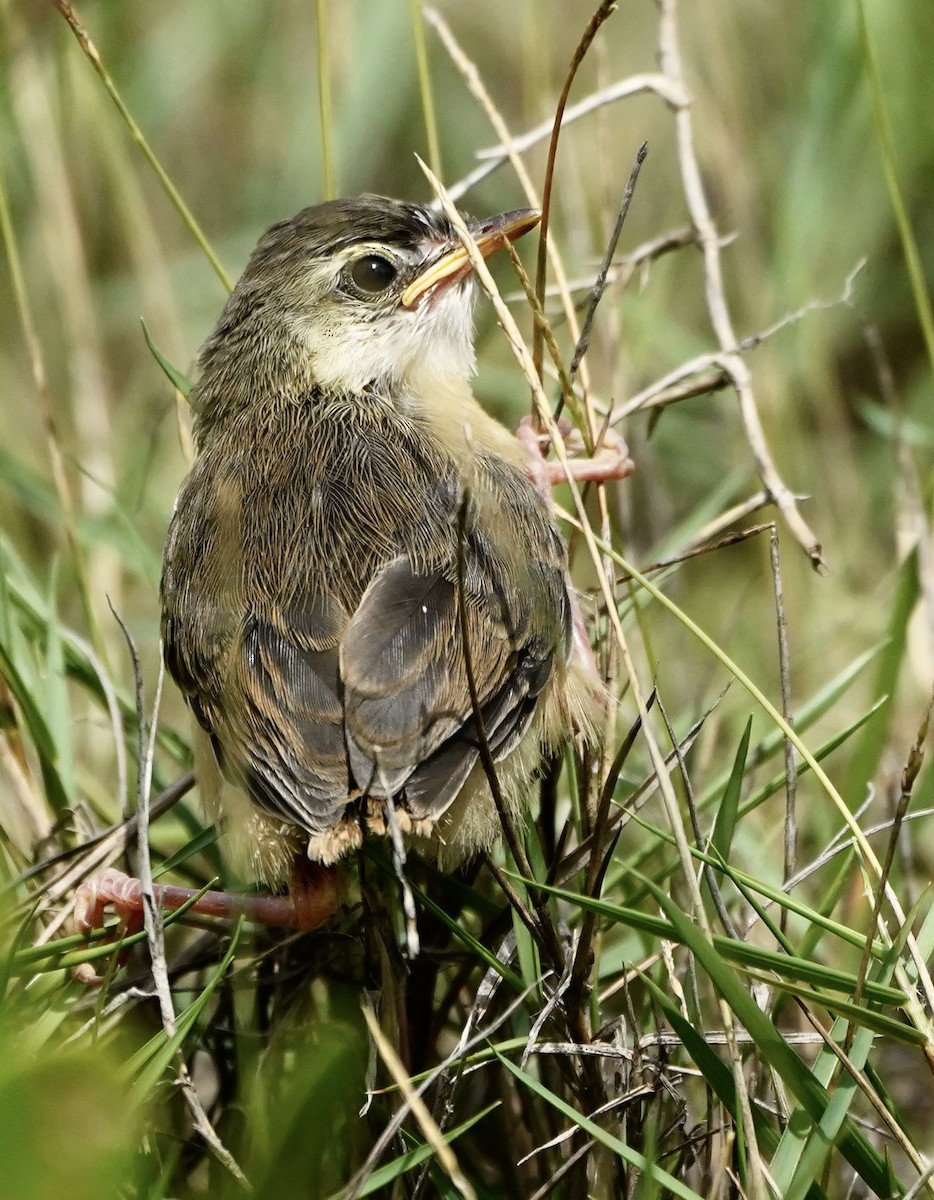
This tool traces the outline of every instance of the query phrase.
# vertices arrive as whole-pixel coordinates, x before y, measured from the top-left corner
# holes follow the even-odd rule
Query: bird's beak
[[[541,212],[531,209],[519,209],[482,220],[469,222],[468,227],[478,250],[485,260],[508,242],[513,242],[536,226],[541,219]],[[404,308],[413,309],[430,292],[440,284],[456,282],[466,276],[472,268],[470,260],[464,246],[459,242],[431,264],[410,283],[403,293],[401,303]]]

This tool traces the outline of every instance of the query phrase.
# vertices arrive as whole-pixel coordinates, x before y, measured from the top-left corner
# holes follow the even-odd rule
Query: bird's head
[[[370,387],[403,387],[413,376],[468,377],[474,369],[472,326],[472,276],[470,260],[448,218],[425,207],[370,194],[312,206],[267,231],[251,257],[212,340],[222,338],[228,345],[254,321],[266,329],[283,323],[307,353],[313,380],[324,389],[354,393]],[[483,220],[468,220],[468,227],[484,258],[536,226],[541,214],[525,208]]]

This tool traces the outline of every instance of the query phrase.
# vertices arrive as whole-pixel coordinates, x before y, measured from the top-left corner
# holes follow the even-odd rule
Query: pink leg
[[[153,885],[154,898],[159,907],[174,912],[198,896],[188,911],[202,915],[225,917],[243,916],[253,922],[304,931],[312,930],[322,925],[337,908],[340,897],[338,874],[334,869],[303,861],[296,868],[289,893],[285,895],[246,895],[215,891],[208,891],[200,895],[195,889],[158,884]],[[102,927],[106,908],[111,908],[119,916],[124,933],[136,933],[143,924],[143,906],[141,882],[111,867],[82,884],[77,891],[73,924],[82,933]],[[77,978],[89,983],[101,982],[88,963],[76,971]]]
[[[569,458],[568,467],[572,478],[579,482],[606,482],[627,477],[634,469],[625,441],[615,430],[606,429],[592,458]],[[542,442],[549,439],[536,431],[532,418],[526,415],[520,422],[516,435],[529,452],[530,459],[529,468],[533,481],[546,494],[550,488],[565,482],[567,477],[563,465],[557,461],[546,461],[542,455]],[[583,450],[583,441],[580,434],[565,418],[561,418],[558,424],[570,455]]]
[[[568,466],[571,475],[577,482],[605,482],[626,477],[635,470],[625,442],[615,430],[607,429],[604,433],[593,457],[582,459],[569,458]],[[542,454],[542,444],[548,442],[548,436],[537,433],[531,416],[526,416],[518,423],[517,436],[529,453],[529,473],[537,489],[550,503],[552,487],[566,482],[567,476],[563,465],[558,461],[546,461]],[[568,592],[570,598],[574,655],[590,669],[596,681],[601,679],[574,588],[569,583]],[[558,426],[569,454],[577,453],[585,447],[581,434],[565,417],[560,417]]]

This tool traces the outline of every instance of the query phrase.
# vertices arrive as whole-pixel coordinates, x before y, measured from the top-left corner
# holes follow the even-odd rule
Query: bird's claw
[[[103,928],[106,910],[111,907],[120,921],[111,940],[138,932],[143,923],[141,882],[114,868],[108,868],[85,881],[77,888],[72,923],[79,933],[88,933]],[[102,984],[104,978],[97,973],[91,963],[82,963],[73,968],[73,975],[80,982],[90,986]],[[128,949],[120,951],[117,965],[122,965],[129,953]]]
[[[73,921],[77,931],[86,933],[102,927],[106,910],[111,906],[123,925],[140,924],[142,917],[141,882],[114,868],[109,868],[83,882],[76,891]]]
[[[570,456],[580,454],[586,447],[581,433],[564,415],[557,420],[557,427],[569,457],[566,464],[559,461],[545,461],[543,451],[551,440],[548,434],[537,431],[532,417],[526,415],[519,423],[516,436],[529,452],[529,468],[533,481],[546,495],[551,487],[566,482],[569,476],[577,482],[593,482],[602,483],[625,478],[634,471],[634,464],[629,454],[626,442],[616,430],[609,428],[602,431],[599,443],[589,458],[575,458]]]
[[[335,870],[302,860],[296,866],[289,895],[243,895],[211,890],[207,891],[162,884],[153,884],[153,898],[160,908],[173,912],[183,907],[190,913],[230,919],[241,915],[251,921],[299,931],[314,930],[326,922],[341,902],[339,879]],[[73,920],[76,930],[84,934],[103,927],[106,910],[111,908],[120,919],[114,936],[124,937],[139,931],[143,924],[142,882],[112,867],[81,884],[77,890]],[[74,969],[75,977],[86,984],[99,984],[103,979],[86,963]],[[130,951],[120,951],[118,965],[122,965]]]

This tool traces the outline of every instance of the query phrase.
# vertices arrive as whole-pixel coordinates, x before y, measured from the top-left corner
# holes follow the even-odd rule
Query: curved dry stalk
[[[709,316],[720,347],[719,364],[730,378],[738,399],[745,432],[761,479],[792,533],[815,567],[820,569],[824,564],[820,542],[798,510],[796,497],[783,481],[775,464],[762,426],[749,369],[737,350],[737,341],[725,295],[720,254],[720,238],[712,216],[703,184],[694,143],[692,113],[679,50],[675,0],[660,0],[659,53],[663,73],[681,98],[674,107],[677,150],[684,193],[703,253],[706,297]]]
[[[595,111],[621,100],[642,94],[655,94],[672,108],[682,101],[683,93],[673,88],[671,82],[663,75],[655,73],[641,73],[618,81],[593,93],[578,103],[568,106],[563,114],[562,129]],[[486,161],[450,187],[449,193],[455,201],[517,154],[524,153],[550,136],[553,129],[553,121],[549,120],[523,134],[501,139],[501,145],[477,151],[477,157]]]
[[[601,0],[576,46],[555,108],[545,167],[542,197],[539,247],[536,266],[535,291],[539,306],[543,306],[547,271],[547,249],[554,173],[562,121],[571,89],[579,68],[602,25],[616,9],[615,0]],[[532,356],[537,375],[541,373],[543,342],[540,328],[533,330]]]
[[[502,161],[510,163],[523,189],[527,202],[533,207],[540,207],[541,199],[502,116],[485,86],[476,66],[462,50],[449,27],[437,11],[431,8],[425,8],[425,18],[435,29],[453,63],[461,73],[470,92],[476,98],[503,144],[504,154]],[[563,264],[552,240],[546,238],[544,242],[548,256],[548,262],[555,280],[555,286],[570,333],[576,344],[580,336],[580,330],[574,305]],[[589,380],[585,363],[581,366],[581,389],[591,438],[596,435],[597,423],[589,403]],[[454,200],[469,188],[456,185],[454,189],[448,189],[448,195]]]

